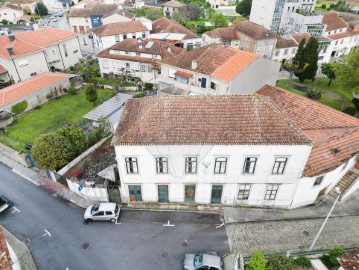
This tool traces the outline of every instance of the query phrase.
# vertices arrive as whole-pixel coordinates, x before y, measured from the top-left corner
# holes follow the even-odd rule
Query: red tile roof
[[[212,44],[210,45],[204,46],[194,50],[185,52],[180,55],[161,61],[161,63],[187,70],[213,76],[224,81],[229,81],[232,79],[260,56],[253,53],[221,45]],[[192,61],[197,59],[197,68],[192,70]]]
[[[351,32],[347,31],[349,32],[343,32],[330,35],[326,36],[329,38],[333,40],[341,39],[347,37],[351,36]]]
[[[10,3],[10,4],[3,5],[1,6],[0,4],[0,9],[3,8],[8,8],[20,11],[22,11],[22,7],[18,5]]]
[[[38,1],[34,0],[11,0],[11,3],[14,4],[18,5],[23,4],[31,4]]]
[[[305,41],[307,42],[310,38],[311,37],[309,33],[296,33],[292,34],[292,36],[297,43],[299,46],[299,44],[302,40],[303,39],[307,40]]]
[[[46,72],[41,74],[34,76],[28,79],[7,87],[0,90],[0,106],[4,106],[15,102],[18,100],[23,98],[31,94],[39,91],[46,87],[58,82],[64,80],[70,76],[69,74],[59,73]]]
[[[340,264],[343,268],[345,270],[358,270],[359,268],[359,248],[355,248],[355,249],[349,252],[342,256],[337,259]]]
[[[250,21],[246,20],[240,22],[234,26],[236,30],[237,31],[246,35],[256,40],[265,39],[271,39],[276,38],[276,34],[273,32],[260,25]]]
[[[120,22],[103,25],[99,27],[93,28],[94,29],[90,30],[98,36],[102,37],[122,34],[140,32],[147,31],[146,25],[145,27],[140,20],[136,20],[134,21]]]
[[[170,1],[164,3],[162,6],[169,7],[179,8],[186,7],[187,5],[180,2],[174,0],[170,0]]]
[[[160,96],[132,99],[127,102],[112,142],[115,145],[145,145],[208,144],[223,144],[227,145],[248,144],[274,144],[297,145],[309,145],[310,141],[301,130],[296,127],[273,103],[270,99],[256,95],[242,95],[232,96]]]
[[[336,30],[341,28],[345,28],[348,26],[346,22],[340,17],[339,13],[334,11],[329,11],[331,12],[324,13],[322,23],[326,25],[327,25],[326,31],[328,32],[329,31]]]
[[[91,3],[90,3],[86,3],[86,6],[83,8],[72,8],[68,16],[69,17],[81,17],[86,18],[91,16],[92,15],[101,15],[106,16],[114,14],[118,12],[118,7],[114,4]]]
[[[1,64],[0,67],[0,74],[7,72],[7,71]]]
[[[223,41],[228,40],[232,41],[233,40],[239,40],[240,38],[240,33],[235,30],[234,26],[230,26],[232,27],[218,28],[214,29],[210,31],[203,33],[213,38],[219,38],[223,40]]]
[[[158,19],[154,21],[153,20],[151,34],[156,33],[177,33],[184,34],[186,35],[185,39],[189,39],[198,38],[196,34],[192,32],[184,26],[180,24],[165,17],[162,17]]]
[[[193,77],[193,74],[187,72],[181,71],[176,71],[175,75],[177,75],[183,77],[189,78]]]
[[[8,36],[0,37],[0,57],[7,58],[13,58],[22,55],[42,50],[46,47],[52,45],[56,44],[62,41],[64,41],[77,36],[75,33],[68,31],[61,30],[56,28],[46,28],[33,31],[15,33],[15,40],[11,42]],[[6,48],[12,45],[13,49],[14,55],[10,56]]]
[[[291,39],[293,38],[287,39],[280,37],[278,37],[277,39],[276,48],[278,49],[283,48],[287,48],[298,47],[298,45],[295,40]]]
[[[353,117],[309,99],[289,92],[282,89],[266,85],[256,93],[269,97],[279,108],[286,115],[311,139],[313,146],[304,171],[304,176],[315,176],[332,170],[338,167],[350,158],[359,153],[359,119]],[[339,149],[339,153],[335,154],[333,149]]]

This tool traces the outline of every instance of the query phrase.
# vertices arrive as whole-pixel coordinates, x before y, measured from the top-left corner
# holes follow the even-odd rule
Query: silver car
[[[1,213],[8,209],[10,206],[8,202],[4,197],[0,196],[0,213]]]
[[[183,269],[188,270],[223,270],[224,268],[224,264],[222,259],[218,256],[211,255],[200,253],[188,253],[187,255],[186,253],[183,263]]]
[[[87,208],[84,215],[84,218],[86,222],[99,221],[107,221],[116,222],[118,218],[120,213],[120,209],[117,204],[113,203],[101,203],[93,205],[92,205]]]

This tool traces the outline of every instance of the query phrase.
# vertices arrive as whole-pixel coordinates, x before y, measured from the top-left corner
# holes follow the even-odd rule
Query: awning
[[[193,74],[187,72],[181,71],[176,71],[175,74],[176,75],[183,77],[189,78],[193,77]]]

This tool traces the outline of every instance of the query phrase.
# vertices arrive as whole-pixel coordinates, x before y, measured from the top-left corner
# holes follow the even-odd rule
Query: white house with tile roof
[[[112,141],[115,148],[121,183],[121,198],[123,202],[140,202],[185,204],[242,205],[261,207],[293,208],[313,203],[322,195],[327,194],[336,184],[341,185],[342,177],[346,177],[348,173],[358,173],[354,166],[359,167],[358,157],[359,149],[359,120],[313,101],[267,85],[253,95],[219,96],[159,96],[128,100]],[[359,177],[352,179],[352,186],[358,185]]]
[[[13,35],[5,36],[0,37],[0,63],[8,72],[11,78],[16,82],[26,79],[37,74],[57,69],[62,70],[74,65],[79,62],[82,57],[79,41],[77,36],[75,33],[54,28],[47,28],[34,31],[17,33]]]
[[[23,15],[22,7],[18,5],[12,4],[7,4],[5,5],[0,6],[0,21],[5,20],[6,20],[9,22],[14,23],[18,17],[24,16]]]

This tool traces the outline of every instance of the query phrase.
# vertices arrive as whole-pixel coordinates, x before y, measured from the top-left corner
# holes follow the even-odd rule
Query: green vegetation
[[[146,17],[146,18],[151,20],[155,20],[159,18],[163,17],[163,12],[161,8],[143,8],[144,7],[140,8],[127,10],[136,16],[137,17]]]
[[[266,268],[267,261],[265,258],[263,253],[259,252],[255,252],[251,257],[248,262],[248,264],[246,268],[246,270],[265,270]]]
[[[134,95],[133,94],[133,98],[141,98],[146,96],[146,92],[139,92]]]
[[[236,12],[242,16],[247,17],[250,15],[252,3],[252,0],[243,0],[239,2],[236,7]]]
[[[12,113],[17,114],[19,114],[25,111],[28,105],[28,103],[25,99],[24,101],[22,101],[14,105],[13,105],[11,109]]]
[[[36,4],[35,11],[36,15],[44,16],[48,15],[48,10],[46,6],[43,2],[39,2]]]
[[[305,268],[311,268],[311,263],[309,258],[304,256],[301,256],[297,257],[297,258],[293,260],[295,266],[299,266]]]
[[[345,254],[345,250],[343,248],[339,247],[335,247],[331,249],[330,249],[328,253],[325,254],[320,258],[325,265],[329,268],[336,267],[340,266],[339,261],[338,263],[337,258]]]
[[[93,103],[94,107],[95,105],[95,103],[98,98],[97,91],[94,85],[92,84],[87,84],[86,86],[85,84],[84,91],[85,89],[86,100]]]

